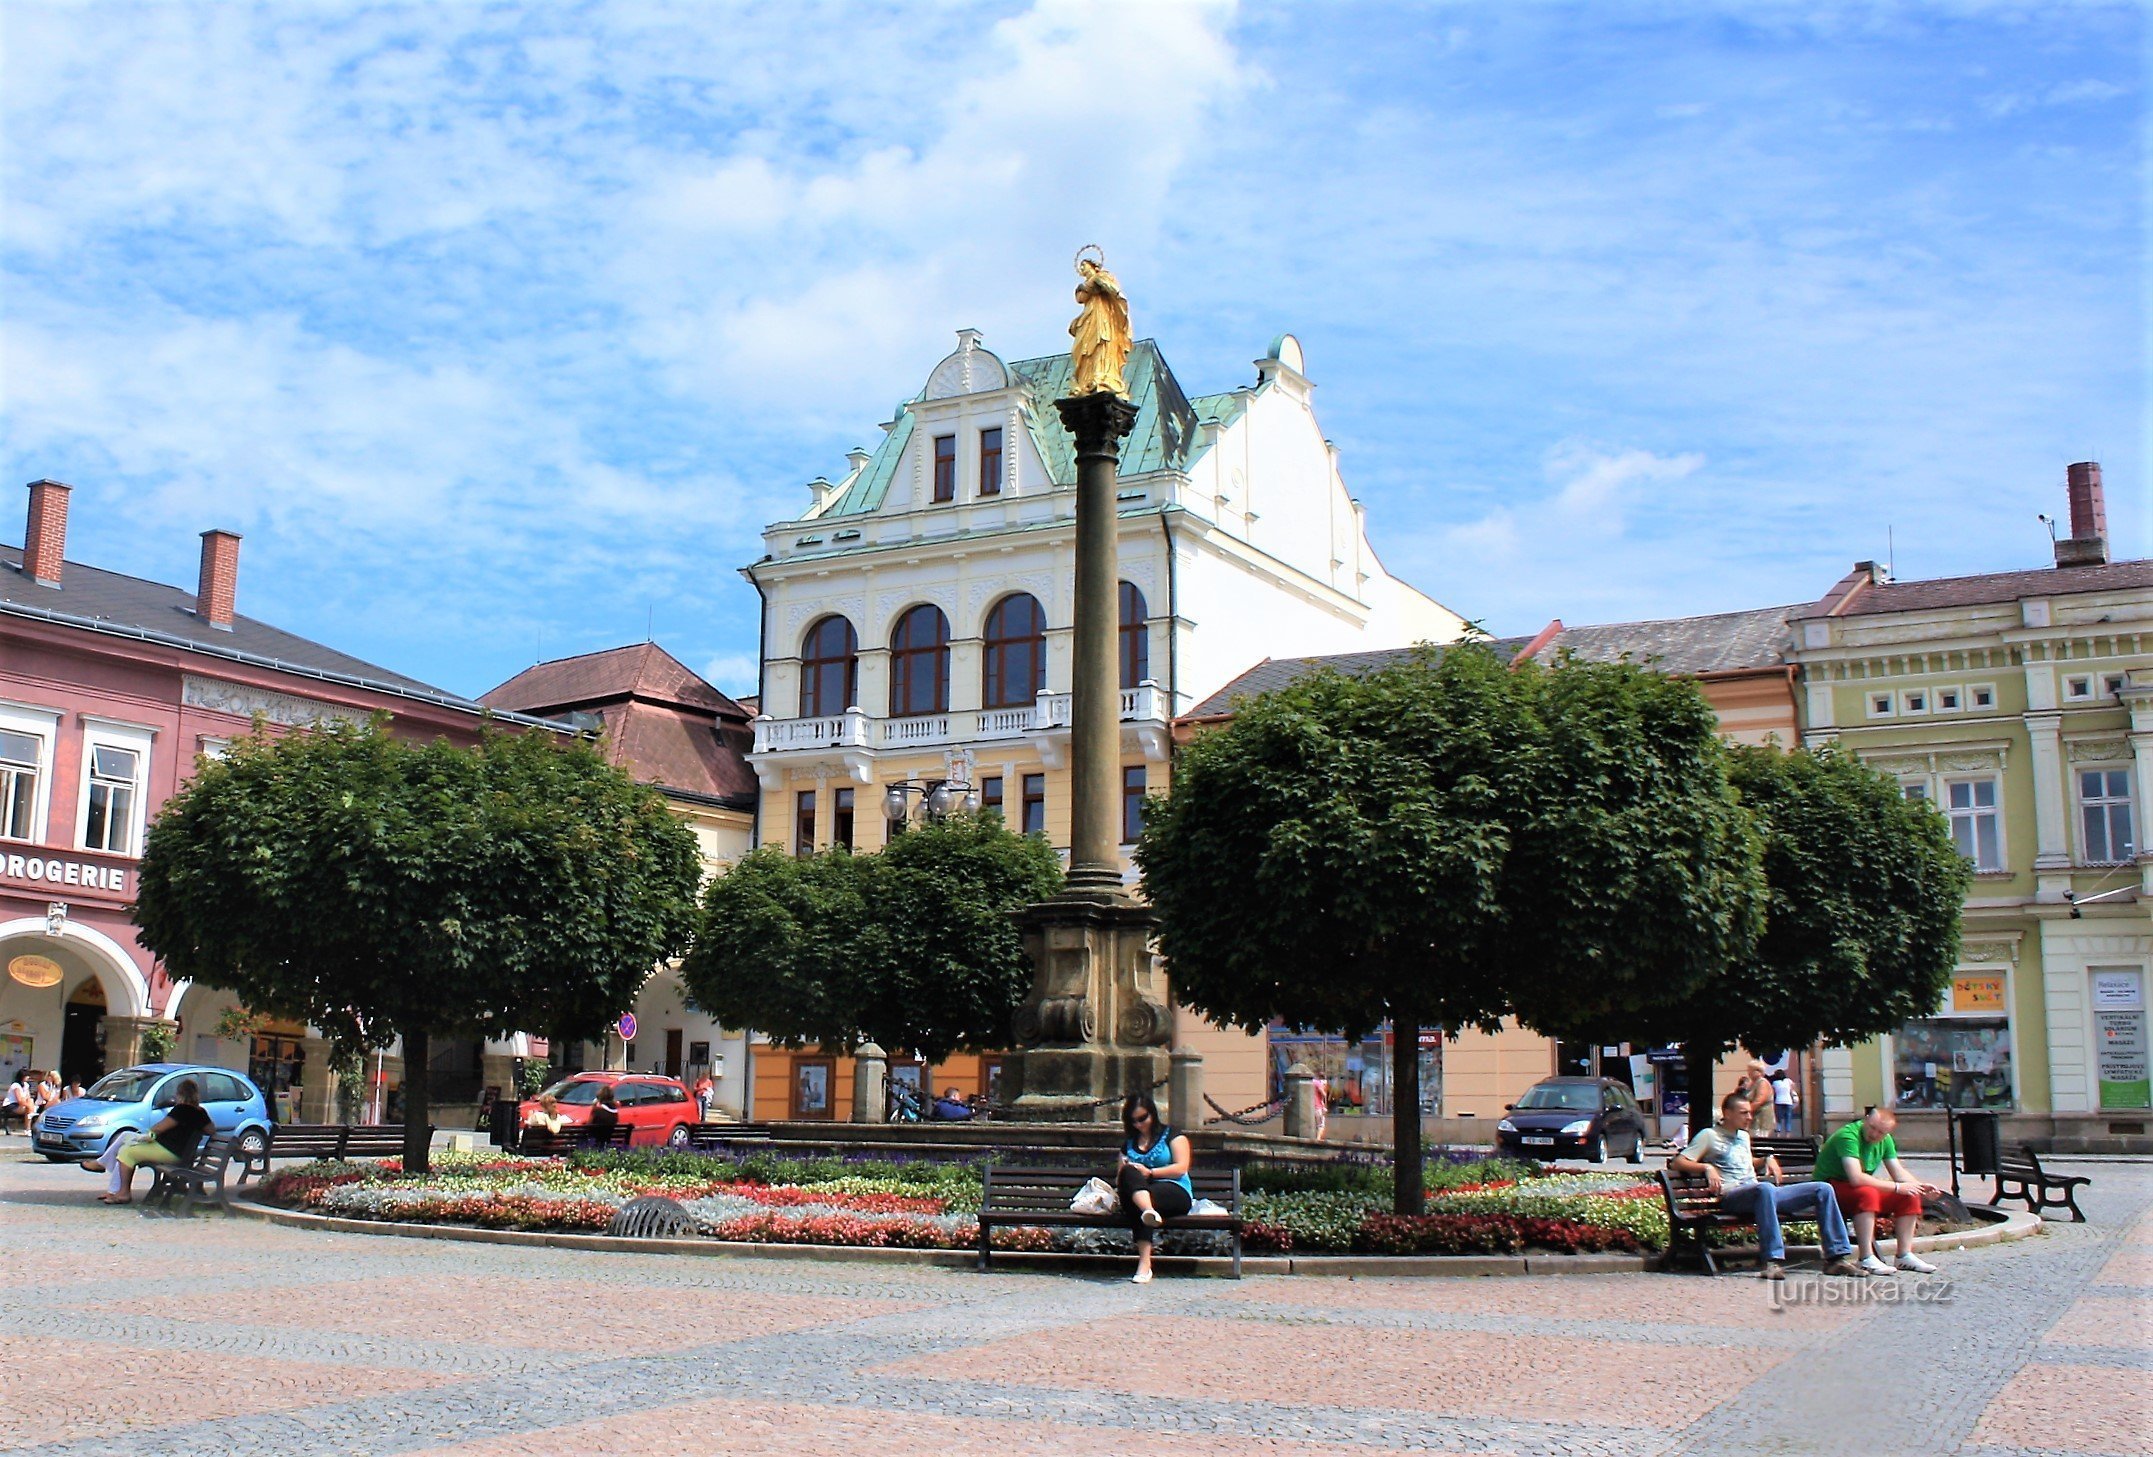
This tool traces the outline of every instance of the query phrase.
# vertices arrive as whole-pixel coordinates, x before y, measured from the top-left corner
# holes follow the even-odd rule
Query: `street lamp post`
[[[893,781],[886,786],[883,809],[892,833],[899,833],[915,818],[931,823],[938,823],[953,813],[977,811],[980,802],[977,790],[961,778],[924,781],[906,780]]]

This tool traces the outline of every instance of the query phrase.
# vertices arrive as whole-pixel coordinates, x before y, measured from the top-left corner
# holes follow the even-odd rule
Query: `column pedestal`
[[[1150,945],[1156,921],[1149,909],[1128,899],[1071,897],[1031,906],[1015,915],[1036,972],[1033,995],[1017,1013],[1014,1030],[1023,1054],[1017,1066],[1016,1117],[1029,1121],[1113,1122],[1119,1118],[1118,1100],[1135,1091],[1161,1096],[1169,1070],[1170,1013]]]

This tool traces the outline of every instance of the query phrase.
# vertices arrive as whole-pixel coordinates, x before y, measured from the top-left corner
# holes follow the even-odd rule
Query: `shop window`
[[[981,1057],[981,1088],[990,1106],[998,1107],[1006,1104],[1006,1070],[1010,1060],[1001,1056],[990,1055]]]
[[[141,756],[135,749],[106,744],[91,744],[82,848],[121,855],[132,854]]]
[[[1269,1092],[1273,1099],[1284,1095],[1286,1070],[1296,1062],[1306,1063],[1321,1081],[1330,1113],[1387,1118],[1393,1110],[1391,1030],[1385,1025],[1366,1038],[1350,1041],[1340,1036],[1271,1024],[1268,1037],[1270,1049]],[[1425,1028],[1421,1033],[1419,1055],[1419,1105],[1425,1116],[1436,1116],[1441,1106],[1442,1042],[1440,1031]]]
[[[932,604],[920,604],[909,609],[899,620],[890,643],[891,682],[889,712],[894,717],[946,712],[948,708],[949,628],[946,616]]]
[[[2091,769],[2078,772],[2083,856],[2086,863],[2103,864],[2130,862],[2136,853],[2129,771],[2122,769]]]
[[[1003,432],[1000,427],[982,429],[980,433],[979,488],[978,493],[981,497],[998,495],[1001,491],[1003,476]]]
[[[1997,872],[2005,868],[2001,846],[2000,819],[1997,806],[1998,781],[1993,778],[1951,781],[1947,786],[1946,810],[1954,842],[1977,872]]]
[[[2104,1110],[2145,1110],[2153,1107],[2153,1076],[2149,1076],[2145,974],[2141,968],[2094,968],[2090,970],[2099,1107]]]
[[[857,702],[857,635],[850,621],[841,616],[828,616],[816,623],[803,642],[799,712],[802,717],[835,716]]]
[[[834,791],[833,806],[832,845],[851,849],[854,844],[855,802],[855,791],[850,787]]]
[[[932,500],[937,503],[953,501],[955,493],[956,467],[956,437],[952,435],[935,436],[933,443],[933,469]]]
[[[887,1064],[887,1117],[892,1121],[924,1121],[927,1115],[926,1088],[926,1068],[917,1058],[892,1057]]]
[[[2007,1017],[1923,1019],[1906,1024],[1894,1039],[1896,1102],[1901,1109],[2008,1109],[2012,1107],[2012,1042]]]
[[[981,784],[981,809],[983,813],[991,813],[999,817],[1004,816],[1004,780],[1001,775],[983,777]]]
[[[30,840],[35,838],[43,760],[43,740],[36,735],[9,730],[0,730],[0,838]]]
[[[1148,654],[1148,607],[1141,591],[1131,583],[1124,581],[1119,586],[1119,639],[1120,685],[1124,690],[1136,688],[1150,677]]]
[[[983,705],[989,709],[1023,706],[1033,702],[1044,685],[1046,648],[1044,613],[1036,599],[1026,593],[1015,593],[998,601],[987,616],[984,635]]]
[[[819,1057],[797,1057],[793,1059],[790,1095],[790,1116],[797,1120],[827,1120],[834,1116],[832,1097],[835,1078],[835,1059]]]
[[[1122,844],[1132,844],[1141,836],[1143,829],[1143,808],[1146,789],[1146,769],[1143,765],[1124,766],[1122,777]]]
[[[1045,774],[1041,773],[1023,775],[1020,832],[1027,834],[1043,834],[1046,830]]]
[[[794,849],[797,856],[811,855],[815,848],[816,822],[816,792],[811,790],[796,792]]]

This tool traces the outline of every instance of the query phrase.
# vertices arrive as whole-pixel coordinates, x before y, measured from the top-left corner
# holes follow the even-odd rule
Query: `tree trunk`
[[[1686,1074],[1690,1087],[1688,1125],[1692,1136],[1711,1126],[1715,1120],[1714,1074],[1717,1060],[1727,1045],[1716,1039],[1693,1037],[1683,1043]]]
[[[1395,1162],[1394,1181],[1394,1211],[1399,1214],[1419,1215],[1425,1212],[1422,1126],[1420,1113],[1418,1048],[1420,1027],[1414,1014],[1394,1012],[1392,1088]]]
[[[404,1071],[404,1168],[407,1173],[424,1174],[430,1172],[430,1037],[428,1031],[407,1029],[402,1032]]]

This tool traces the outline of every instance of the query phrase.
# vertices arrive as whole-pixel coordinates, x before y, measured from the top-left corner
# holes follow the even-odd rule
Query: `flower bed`
[[[638,1151],[579,1154],[565,1160],[442,1153],[426,1178],[406,1177],[400,1161],[308,1163],[273,1174],[260,1188],[269,1203],[347,1218],[505,1229],[601,1233],[629,1200],[654,1194],[677,1200],[707,1237],[730,1241],[948,1250],[975,1247],[982,1178],[978,1167],[944,1162],[801,1160]],[[1389,1169],[1366,1162],[1284,1168],[1253,1166],[1244,1172],[1245,1247],[1256,1253],[1511,1254],[1531,1249],[1564,1253],[1656,1251],[1666,1243],[1666,1217],[1655,1187],[1626,1174],[1543,1172],[1530,1165],[1450,1155],[1430,1162],[1425,1214],[1393,1214]],[[994,1232],[998,1248],[1110,1252],[1130,1248],[1125,1231],[1014,1229]],[[1161,1238],[1161,1253],[1224,1253],[1224,1235],[1170,1230]]]

